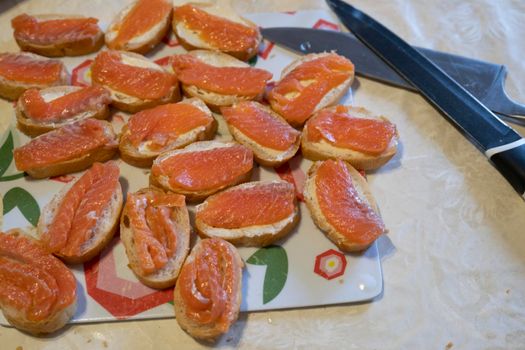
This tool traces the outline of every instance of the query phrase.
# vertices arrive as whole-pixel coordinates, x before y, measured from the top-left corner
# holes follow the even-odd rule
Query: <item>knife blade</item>
[[[415,87],[401,76],[378,57],[373,52],[350,33],[308,28],[275,27],[273,28],[262,28],[261,32],[264,38],[297,52],[305,54],[335,50],[340,54],[352,60],[356,67],[356,73],[361,76],[417,92]],[[422,53],[448,74],[484,104],[493,111],[506,116],[525,120],[525,105],[512,100],[505,91],[504,86],[507,70],[505,66],[501,65],[423,48],[414,47]]]
[[[340,0],[327,0],[328,4],[347,28],[361,41],[409,82],[438,109],[475,145],[483,152],[495,167],[507,180],[520,195],[525,199],[525,139],[512,129],[454,80],[425,56],[378,22],[363,12]]]

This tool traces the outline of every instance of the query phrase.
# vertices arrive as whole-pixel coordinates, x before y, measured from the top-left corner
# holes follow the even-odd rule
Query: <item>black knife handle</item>
[[[521,196],[525,200],[525,139],[517,141],[510,145],[497,147],[500,150],[488,150],[486,153],[493,164],[498,170],[508,181]]]

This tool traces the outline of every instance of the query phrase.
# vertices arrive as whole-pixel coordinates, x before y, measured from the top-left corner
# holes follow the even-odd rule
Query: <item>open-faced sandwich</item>
[[[67,186],[53,198],[43,210],[39,220],[37,229],[40,239],[47,250],[68,263],[80,263],[88,261],[100,252],[111,240],[117,228],[123,203],[122,187],[119,181],[120,170],[115,161],[104,163],[96,163],[70,186]]]

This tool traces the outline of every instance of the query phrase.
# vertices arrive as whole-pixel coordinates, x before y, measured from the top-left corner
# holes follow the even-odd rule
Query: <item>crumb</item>
[[[267,320],[269,324],[272,324],[272,319],[271,318],[267,318],[269,319]]]
[[[18,346],[17,345],[16,350],[23,350],[23,347],[22,346]]]
[[[340,284],[344,284],[344,279],[340,279],[339,282]]]
[[[92,339],[89,339],[88,338],[87,343],[91,343]]]
[[[453,347],[453,343],[452,342],[448,342],[445,348],[447,350],[451,349]]]
[[[107,340],[106,342],[104,339],[103,344],[104,348],[107,348],[108,346]]]
[[[507,295],[510,294],[510,289],[507,289],[505,292]]]
[[[226,342],[230,342],[234,339],[230,337],[226,339]]]

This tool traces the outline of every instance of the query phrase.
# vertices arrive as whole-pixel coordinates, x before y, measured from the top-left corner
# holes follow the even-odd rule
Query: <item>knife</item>
[[[525,200],[525,139],[502,121],[472,95],[425,56],[371,17],[348,4],[340,0],[327,0],[328,4],[347,28],[360,40],[409,82],[453,123],[484,153],[496,168],[508,181]]]
[[[459,84],[425,56],[382,25],[363,12],[340,0],[327,0],[328,4],[347,28],[362,42],[406,80],[412,84],[425,97],[451,122],[476,146],[483,151],[489,160],[525,200],[525,139],[506,124]]]
[[[418,90],[381,59],[374,54],[368,47],[355,38],[354,34],[343,32],[336,32],[328,30],[305,28],[281,27],[277,28],[262,28],[261,32],[265,39],[304,54],[336,50],[338,54],[350,58],[356,67],[356,73],[362,76],[414,91]],[[465,57],[427,49],[414,47],[420,52],[426,56],[491,110],[505,116],[521,119],[525,119],[525,104],[518,103],[509,98],[504,89],[504,84],[507,71],[505,66],[473,59]]]

